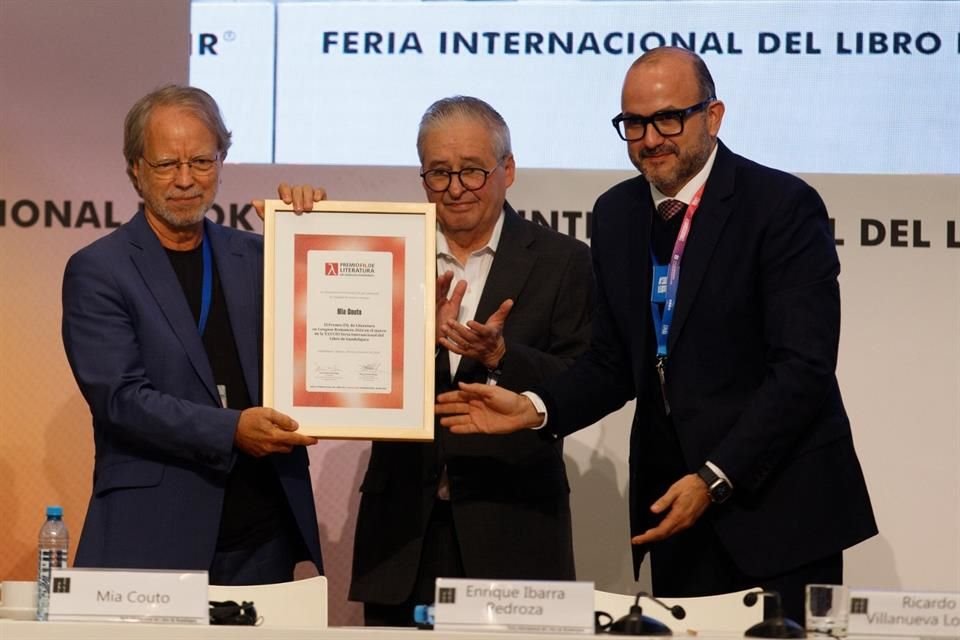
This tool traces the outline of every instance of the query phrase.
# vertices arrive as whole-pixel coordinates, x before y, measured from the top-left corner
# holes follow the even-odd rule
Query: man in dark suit
[[[587,346],[592,299],[592,278],[588,247],[582,243],[520,218],[504,199],[516,173],[507,125],[494,109],[477,98],[457,97],[438,101],[427,110],[421,122],[418,145],[426,196],[436,204],[440,231],[437,244],[438,273],[436,383],[438,393],[464,381],[522,390],[567,367]],[[364,602],[367,624],[411,626],[413,605],[432,602],[435,577],[542,579],[574,579],[574,568],[568,488],[560,440],[546,441],[530,431],[498,439],[454,435],[439,429],[435,443],[374,443],[362,490],[355,540],[351,599]]]
[[[561,437],[592,423],[636,397],[637,401],[630,442],[630,510],[636,568],[650,550],[654,593],[667,596],[692,596],[727,592],[758,585],[781,592],[789,616],[802,620],[804,583],[842,583],[842,550],[876,534],[876,525],[835,376],[840,323],[839,264],[824,204],[813,189],[793,176],[756,164],[729,151],[717,138],[724,111],[707,68],[698,56],[682,49],[664,48],[648,52],[632,64],[622,88],[622,112],[613,120],[641,176],[615,186],[597,199],[591,243],[600,299],[589,351],[566,372],[538,387],[527,397],[476,385],[441,397],[442,423],[457,433],[500,433],[543,426],[544,436]]]
[[[295,563],[308,558],[322,571],[318,532],[305,447],[316,440],[296,433],[296,421],[271,409],[260,407],[261,379],[263,249],[261,237],[216,225],[204,217],[214,200],[230,138],[213,98],[196,88],[168,86],[148,94],[133,106],[125,121],[124,151],[128,175],[145,204],[130,222],[76,253],[67,264],[63,284],[63,339],[69,363],[92,413],[96,451],[92,494],[77,553],[76,566],[209,570],[211,584],[257,584],[292,580]]]

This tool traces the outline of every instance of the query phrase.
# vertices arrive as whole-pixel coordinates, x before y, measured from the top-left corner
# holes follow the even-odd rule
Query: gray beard
[[[193,215],[188,218],[184,217],[176,217],[169,211],[165,207],[155,210],[155,213],[167,223],[172,228],[180,230],[184,230],[193,227],[202,222],[210,206],[204,206]]]

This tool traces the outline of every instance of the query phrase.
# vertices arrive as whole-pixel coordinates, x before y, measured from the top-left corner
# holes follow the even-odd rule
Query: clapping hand
[[[435,330],[436,344],[451,348],[442,343],[443,330],[447,323],[451,321],[456,322],[467,287],[467,283],[464,279],[458,282],[451,295],[450,289],[454,275],[453,271],[446,271],[437,278],[436,287],[436,317]]]
[[[453,352],[480,362],[488,369],[495,369],[506,354],[506,344],[503,334],[504,323],[513,306],[513,301],[507,298],[484,324],[471,319],[464,324],[457,321],[456,317],[448,318],[438,330],[438,343]]]

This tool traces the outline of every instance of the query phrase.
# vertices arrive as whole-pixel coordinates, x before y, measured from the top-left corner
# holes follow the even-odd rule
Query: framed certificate
[[[280,200],[267,200],[265,209],[264,352],[264,403],[298,420],[301,433],[322,438],[413,440],[433,439],[436,205],[426,203],[341,202],[325,201],[314,203],[313,212],[297,215]]]

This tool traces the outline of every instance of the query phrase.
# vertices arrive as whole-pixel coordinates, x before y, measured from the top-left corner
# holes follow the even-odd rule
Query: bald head
[[[636,69],[645,65],[667,64],[671,66],[678,66],[685,67],[692,75],[693,82],[698,86],[700,99],[704,100],[710,97],[716,97],[716,90],[713,78],[702,58],[694,52],[682,48],[665,46],[649,50],[634,61],[628,71],[628,76]]]

